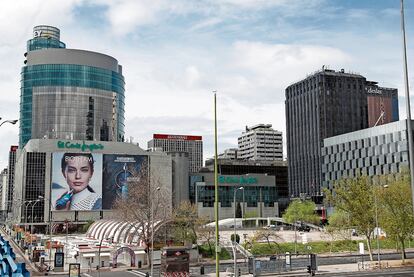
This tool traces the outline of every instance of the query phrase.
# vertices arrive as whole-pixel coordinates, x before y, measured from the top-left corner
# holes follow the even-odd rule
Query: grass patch
[[[296,249],[298,253],[302,254],[317,253],[315,254],[330,253],[335,253],[354,252],[358,251],[358,243],[363,242],[365,246],[365,250],[368,251],[366,240],[354,241],[356,240],[339,240],[331,242],[327,241],[310,242],[307,244],[303,244],[300,242],[297,243]],[[269,244],[265,243],[255,243],[250,250],[251,253],[255,255],[266,255],[279,254],[288,252],[293,253],[295,252],[295,243],[289,243],[280,243],[277,245],[273,243]],[[380,245],[381,249],[397,249],[397,244],[390,240],[384,239],[386,240],[380,240]],[[372,248],[376,250],[376,241],[375,238],[372,242]],[[407,240],[406,245],[407,249],[409,245],[414,245],[414,243],[410,243]]]
[[[198,245],[199,252],[203,257],[208,258],[215,258],[215,247],[216,246],[212,245],[211,252],[208,244]],[[221,247],[221,251],[219,254],[219,258],[220,260],[224,260],[231,259],[231,255],[230,254],[226,249],[222,248]]]

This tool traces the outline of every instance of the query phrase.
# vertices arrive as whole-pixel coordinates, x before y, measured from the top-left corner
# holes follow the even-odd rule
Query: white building
[[[259,124],[249,127],[246,126],[246,129],[238,139],[238,159],[247,160],[283,160],[283,151],[282,132],[272,129],[272,124]]]
[[[189,152],[189,172],[194,173],[199,171],[203,164],[203,145],[201,136],[180,135],[162,134],[154,134],[153,139],[148,142],[148,148],[152,149],[159,148],[164,152]]]
[[[238,159],[238,150],[239,149],[235,148],[224,149],[223,153],[219,154],[218,157],[220,159],[229,159],[233,160]]]

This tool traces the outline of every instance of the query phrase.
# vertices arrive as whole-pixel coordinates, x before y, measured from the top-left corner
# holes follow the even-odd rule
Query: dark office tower
[[[323,139],[345,133],[363,129],[368,127],[367,98],[365,91],[365,77],[357,74],[346,73],[342,70],[338,72],[322,68],[322,70],[315,73],[303,80],[293,84],[286,88],[286,120],[287,142],[288,172],[289,194],[294,197],[298,197],[304,194],[308,196],[314,196],[321,194],[321,150]]]
[[[27,42],[27,50],[25,64],[21,72],[20,132],[19,137],[19,146],[23,146],[32,138],[68,139],[77,140],[91,140],[124,141],[124,78],[122,74],[122,67],[115,58],[100,53],[75,49],[67,49],[65,44],[60,41],[60,32],[58,28],[43,25],[34,27],[33,38]]]
[[[379,87],[376,82],[367,80],[365,90],[367,94],[368,114],[368,121],[369,127],[375,127],[373,126],[394,122],[399,120],[398,93],[398,90],[395,88],[391,88]]]

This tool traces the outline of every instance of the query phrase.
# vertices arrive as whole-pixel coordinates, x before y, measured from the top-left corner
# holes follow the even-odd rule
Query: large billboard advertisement
[[[53,154],[51,198],[52,208],[53,211],[62,210],[102,210],[102,154],[80,153],[67,153],[57,152]]]
[[[103,196],[103,209],[112,209],[117,197],[125,197],[128,193],[128,189],[133,186],[145,183],[146,182],[141,182],[143,178],[147,178],[148,170],[148,160],[147,156],[135,155],[107,154],[103,156],[103,182],[102,186]]]

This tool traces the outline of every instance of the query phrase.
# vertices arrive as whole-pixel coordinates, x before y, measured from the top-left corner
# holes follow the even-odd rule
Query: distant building
[[[322,177],[321,165],[322,167],[321,150],[324,138],[335,136],[364,129],[369,127],[369,118],[375,123],[381,113],[381,107],[377,107],[373,104],[369,105],[368,102],[373,103],[377,102],[376,98],[369,98],[373,89],[379,89],[373,81],[368,82],[364,76],[352,73],[347,73],[343,70],[337,71],[321,68],[323,69],[287,87],[285,91],[286,95],[286,121],[287,153],[289,172],[289,188],[291,197],[308,196],[314,196],[321,195]],[[389,105],[384,105],[385,117],[396,118],[394,114],[399,112],[394,109],[389,113]],[[370,108],[371,115],[367,114]]]
[[[7,202],[6,202],[8,198],[7,193],[8,183],[7,181],[8,173],[7,167],[0,172],[0,220],[4,220],[6,215],[7,215]]]
[[[233,160],[238,159],[238,150],[239,149],[235,148],[224,149],[223,153],[218,154],[218,158],[221,159],[229,159]]]
[[[283,151],[282,132],[272,129],[272,124],[259,124],[249,127],[246,126],[245,132],[238,138],[238,153],[237,158],[244,160],[283,160]]]
[[[18,146],[11,146],[10,149],[9,153],[8,170],[7,174],[8,174],[7,181],[7,185],[6,194],[7,192],[6,207],[7,211],[10,212],[14,195],[14,184],[15,170],[16,156],[18,148]]]
[[[402,120],[366,129],[340,135],[324,139],[324,146],[322,149],[322,158],[323,162],[322,166],[323,182],[323,186],[332,190],[334,182],[344,178],[352,178],[357,176],[357,174],[364,174],[369,176],[390,174],[400,172],[404,168],[409,169],[408,137],[406,120]],[[411,124],[414,126],[414,120]]]
[[[376,82],[367,81],[365,89],[367,94],[368,114],[368,123],[369,127],[374,127],[375,124],[380,125],[392,122],[398,121],[399,119],[398,94],[398,90],[394,88],[389,88],[379,87]],[[380,115],[383,113],[383,116]]]
[[[203,144],[201,136],[185,135],[158,134],[153,134],[153,139],[148,142],[148,148],[152,149],[156,148],[160,148],[164,152],[189,152],[189,172],[197,172],[202,167],[203,161]]]
[[[275,188],[277,203],[278,201],[278,211],[280,216],[287,206],[289,201],[288,178],[288,170],[286,161],[274,161],[260,160],[262,161],[243,160],[218,159],[218,174],[221,175],[238,175],[236,176],[254,174],[265,175],[274,177],[272,187]],[[190,197],[191,201],[195,201],[195,182],[200,181],[200,179],[193,175],[197,175],[198,174],[192,174],[190,177]],[[201,169],[199,173],[210,172],[214,172],[214,159],[206,160],[206,167]]]

